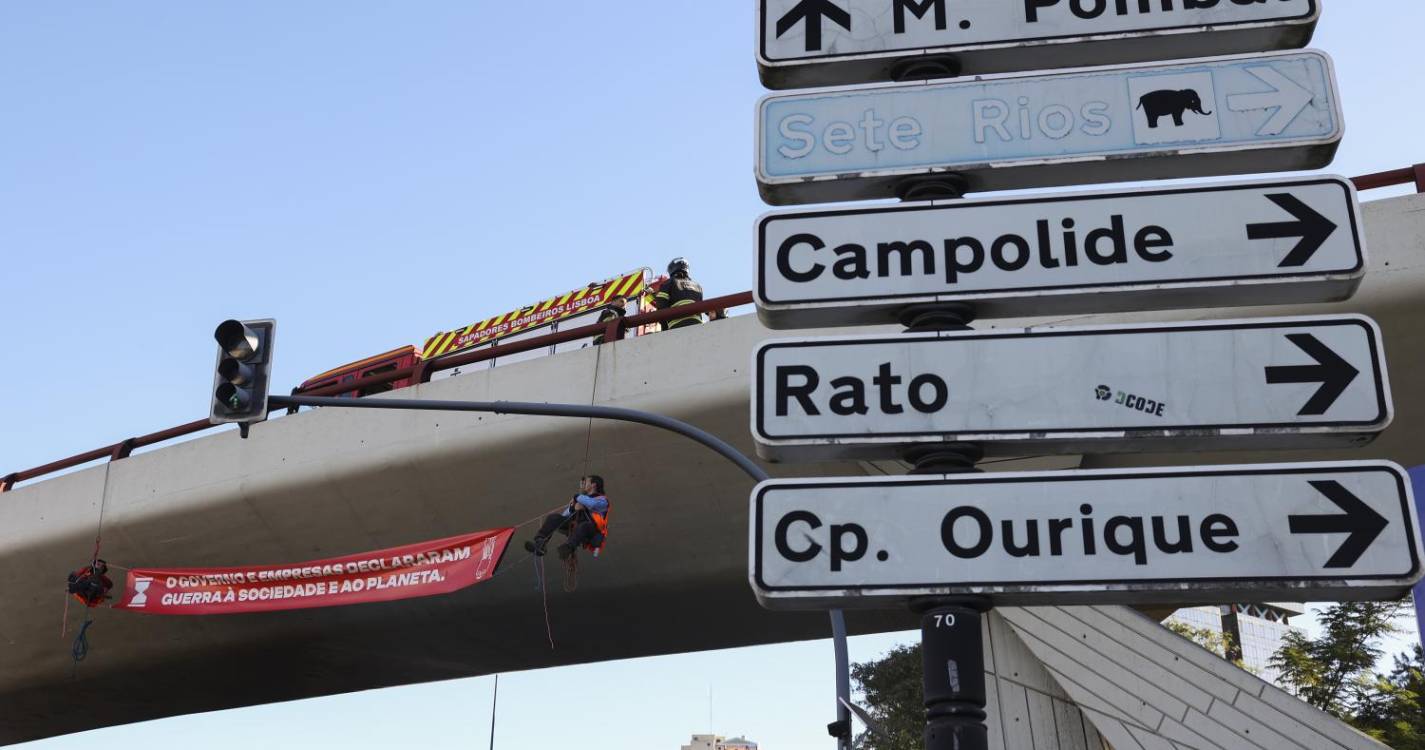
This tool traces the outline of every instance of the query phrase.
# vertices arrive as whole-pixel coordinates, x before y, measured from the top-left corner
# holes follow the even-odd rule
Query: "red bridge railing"
[[[617,318],[603,324],[595,324],[461,354],[420,362],[411,367],[385,372],[348,382],[299,392],[309,396],[328,396],[410,378],[417,383],[428,383],[433,373],[491,359],[603,334],[606,342],[622,339],[627,328],[661,322],[695,313],[704,313],[752,304],[751,291],[707,300],[695,305]],[[47,464],[0,477],[0,492],[8,492],[18,483],[105,458],[114,461],[127,458],[133,450],[203,431],[215,426],[203,419],[157,432],[131,438]],[[1410,167],[1356,177],[1351,179],[1360,191],[1413,183],[1418,192],[1425,193],[1425,163]]]
[[[301,395],[326,396],[389,383],[410,377],[416,383],[428,383],[433,373],[499,357],[549,347],[555,344],[588,338],[602,334],[606,342],[622,339],[627,329],[700,313],[707,313],[752,304],[752,296],[750,291],[670,309],[615,318],[605,323],[599,323],[537,337],[419,363],[414,366],[386,372],[335,385],[300,392]],[[105,458],[114,461],[127,458],[133,450],[213,428],[206,418],[165,430],[128,439],[44,465],[0,477],[0,492],[8,492],[18,483]]]

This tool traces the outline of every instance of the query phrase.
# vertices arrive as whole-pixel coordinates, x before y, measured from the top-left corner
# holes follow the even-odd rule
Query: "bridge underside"
[[[746,582],[747,496],[753,482],[725,460],[682,438],[645,427],[547,418],[324,409],[259,424],[245,442],[229,431],[20,488],[0,499],[0,678],[0,744],[173,715],[503,671],[823,637],[829,632],[823,613],[772,613],[758,607]],[[93,649],[72,680],[68,642],[55,632],[64,606],[60,578],[89,555],[104,497],[104,557],[123,566],[214,566],[292,562],[369,550],[530,520],[565,502],[586,469],[608,477],[614,528],[604,556],[584,562],[577,592],[563,593],[559,566],[550,562],[550,617],[557,648],[550,650],[534,569],[516,540],[495,580],[448,596],[341,608],[221,617],[163,617],[100,609],[91,639]],[[753,345],[772,335],[748,315],[731,320],[544,358],[432,383],[395,394],[419,398],[591,402],[650,410],[690,421],[752,454],[748,425],[748,365]],[[1381,323],[1395,388],[1397,422],[1378,442],[1354,452],[1095,457],[1092,466],[1382,457],[1410,465],[1425,463],[1425,405],[1412,376],[1425,370],[1425,356],[1415,339],[1425,278],[1416,213],[1425,209],[1425,199],[1413,197],[1367,205],[1373,265],[1357,299],[1341,305],[1211,312],[1210,317],[1349,311],[1369,313]],[[767,467],[776,477],[874,473],[886,467],[849,463]],[[913,628],[908,612],[852,612],[853,633]],[[998,469],[1072,465],[1077,458],[996,465]],[[1203,314],[1131,315],[1132,320],[1185,319]],[[1107,316],[1063,322],[1122,321],[1130,316]],[[981,327],[1017,326],[1025,321],[986,321]]]

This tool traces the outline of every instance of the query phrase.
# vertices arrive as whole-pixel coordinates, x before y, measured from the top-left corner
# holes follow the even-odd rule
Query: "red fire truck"
[[[337,367],[312,377],[302,383],[297,392],[307,391],[413,366],[418,362],[541,336],[557,331],[591,325],[619,296],[627,300],[626,310],[629,314],[652,311],[652,293],[666,277],[652,278],[649,268],[641,268],[474,323],[434,334],[419,348],[409,345]],[[502,365],[590,345],[592,338],[509,355],[434,373],[432,380],[456,376],[470,371]],[[357,398],[410,386],[409,378],[339,393],[338,397]],[[642,326],[628,331],[626,335],[635,336],[653,332],[657,326]]]

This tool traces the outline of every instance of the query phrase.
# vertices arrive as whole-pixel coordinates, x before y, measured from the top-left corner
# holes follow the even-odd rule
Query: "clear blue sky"
[[[761,93],[753,59],[754,2],[389,2],[344,1],[301,3],[6,3],[0,14],[0,391],[7,428],[0,435],[0,474],[204,416],[210,382],[213,326],[226,317],[276,317],[282,324],[275,381],[284,390],[318,371],[629,269],[685,254],[711,294],[750,288],[752,222],[763,210],[752,177],[753,103]],[[575,690],[595,691],[606,731],[578,743],[583,748],[674,748],[708,726],[708,687],[713,690],[713,730],[746,734],[772,750],[828,747],[821,728],[830,718],[829,644],[813,643],[525,673],[501,679],[500,749],[547,747],[568,731],[543,717],[563,710]],[[484,747],[491,679],[483,678],[169,720],[37,743],[35,749],[181,747],[281,746],[375,748],[445,741],[452,733],[471,734],[462,744]],[[1347,113],[1347,137],[1332,171],[1353,175],[1425,162],[1417,53],[1425,12],[1418,0],[1329,1],[1315,43],[1336,59]],[[856,659],[872,658],[904,635],[855,640]]]

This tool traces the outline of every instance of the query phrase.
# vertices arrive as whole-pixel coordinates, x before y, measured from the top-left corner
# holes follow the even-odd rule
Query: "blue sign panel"
[[[1005,189],[1051,185],[1313,168],[1327,165],[1344,131],[1331,61],[1323,52],[1307,52],[1219,58],[1163,65],[1099,68],[1058,74],[992,77],[946,83],[871,85],[764,97],[759,106],[758,179],[766,200],[779,204],[892,196],[908,181],[950,172],[962,176],[972,189]]]

